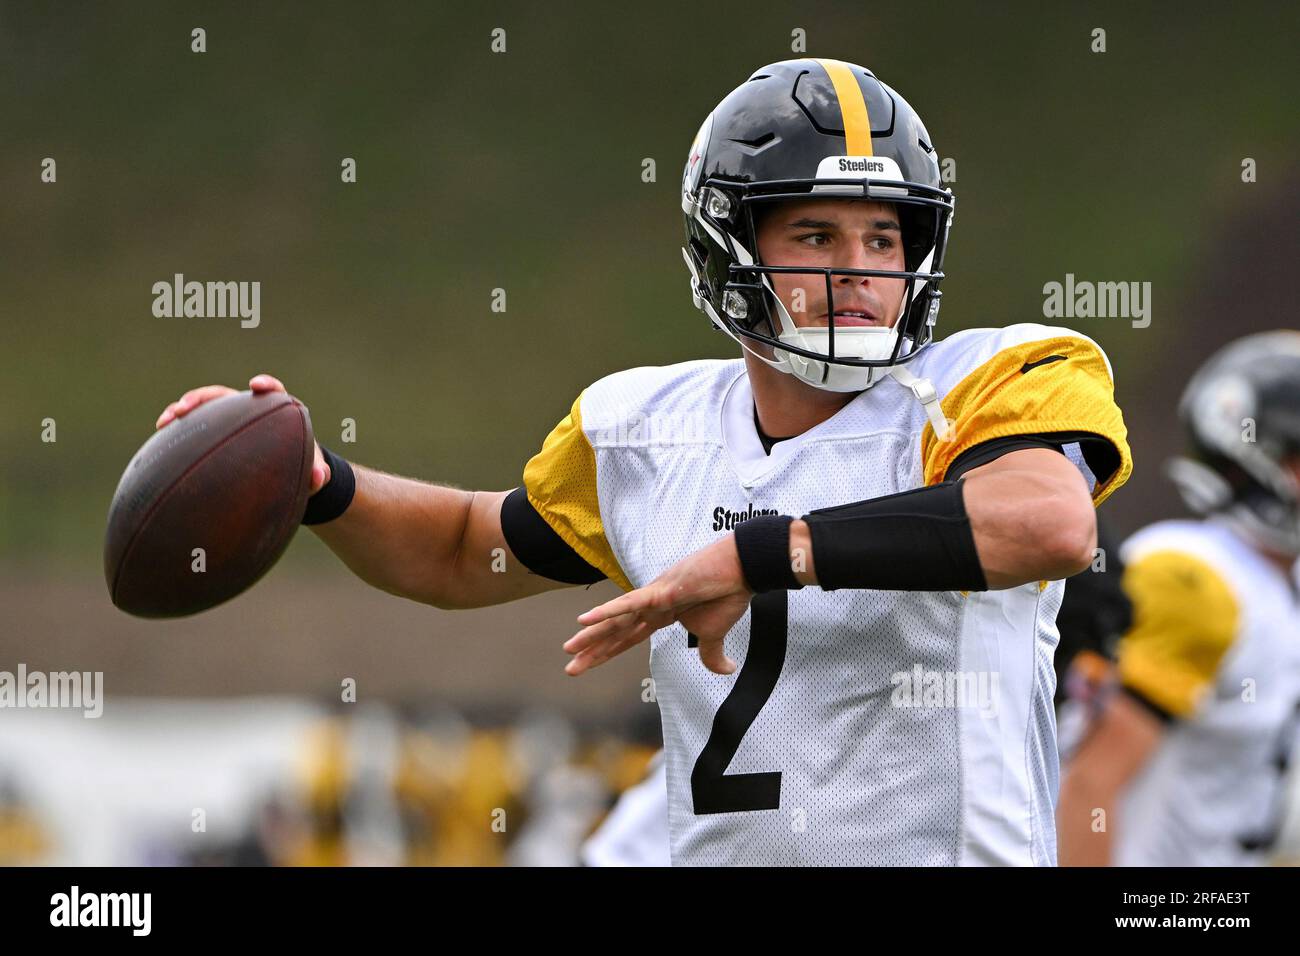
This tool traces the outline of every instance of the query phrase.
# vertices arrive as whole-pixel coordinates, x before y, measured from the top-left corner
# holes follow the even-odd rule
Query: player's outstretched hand
[[[175,419],[182,417],[206,402],[235,393],[236,389],[219,385],[209,385],[187,391],[179,400],[168,405],[156,421],[155,428],[160,429]],[[323,458],[320,448],[316,443],[310,489],[313,494],[329,480],[329,470]],[[276,378],[267,374],[259,374],[250,379],[249,386],[254,393],[285,392],[285,386]]]
[[[724,652],[724,636],[745,613],[753,594],[744,580],[733,535],[729,535],[678,562],[650,584],[627,593],[577,617],[583,629],[565,643],[564,650],[575,657],[566,667],[566,673],[576,676],[608,660],[646,639],[656,630],[680,621],[698,639],[700,657],[705,666],[716,673],[731,674],[737,665]]]

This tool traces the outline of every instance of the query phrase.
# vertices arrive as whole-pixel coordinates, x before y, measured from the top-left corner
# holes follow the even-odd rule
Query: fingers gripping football
[[[187,391],[175,402],[168,405],[156,420],[155,429],[161,429],[174,420],[182,417],[206,402],[235,393],[235,389],[220,385],[208,385]],[[329,480],[330,474],[318,444],[315,445],[310,491],[314,494]],[[263,373],[250,378],[249,387],[254,393],[287,392],[284,384],[273,376]]]

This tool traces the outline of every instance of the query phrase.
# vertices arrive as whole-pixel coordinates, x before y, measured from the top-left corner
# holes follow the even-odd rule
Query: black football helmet
[[[777,62],[760,69],[727,96],[705,119],[692,145],[684,171],[682,197],[687,237],[683,252],[690,273],[693,303],[739,343],[760,342],[774,348],[775,361],[756,351],[759,358],[818,387],[834,391],[857,391],[871,386],[892,368],[906,385],[901,366],[931,343],[940,303],[943,257],[954,208],[952,191],[942,188],[936,150],[919,116],[902,97],[861,66],[834,60],[807,58]],[[807,199],[845,197],[892,203],[899,213],[906,271],[789,267],[759,262],[755,230],[755,204]],[[907,292],[893,327],[835,327],[834,308],[827,328],[797,328],[767,277],[775,273],[807,273],[826,283],[827,303],[832,302],[832,276],[855,275],[905,279]]]
[[[1188,438],[1188,455],[1171,461],[1167,470],[1189,507],[1197,513],[1220,516],[1266,547],[1286,555],[1300,555],[1300,484],[1292,467],[1300,458],[1300,331],[1279,331],[1252,335],[1234,342],[1217,352],[1190,380],[1180,404],[1180,413]]]

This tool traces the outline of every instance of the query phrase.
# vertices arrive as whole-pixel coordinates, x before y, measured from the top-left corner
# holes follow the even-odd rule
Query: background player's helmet
[[[1242,528],[1253,539],[1283,554],[1300,554],[1300,483],[1287,463],[1300,457],[1300,332],[1280,331],[1247,336],[1221,349],[1193,376],[1183,396],[1179,411],[1189,438],[1188,456],[1170,462],[1169,472],[1190,508],[1201,514],[1218,514]]]
[[[876,383],[890,368],[902,365],[932,341],[940,300],[941,267],[954,205],[951,190],[942,189],[936,151],[918,115],[898,94],[863,67],[838,61],[804,58],[765,65],[731,93],[706,117],[689,152],[683,178],[682,201],[687,237],[683,252],[690,272],[693,303],[739,343],[758,342],[774,347],[775,362],[750,348],[759,358],[822,389],[855,392]],[[788,268],[759,262],[755,231],[755,204],[822,197],[840,196],[894,203],[900,216],[906,271]],[[876,276],[906,280],[906,295],[894,327],[833,327],[798,329],[767,278],[774,272],[804,272],[825,283],[830,304],[833,275]]]

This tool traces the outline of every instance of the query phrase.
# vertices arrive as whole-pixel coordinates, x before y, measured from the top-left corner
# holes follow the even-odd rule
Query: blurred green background
[[[861,62],[898,89],[924,117],[942,156],[955,159],[957,204],[940,332],[1042,319],[1043,283],[1065,278],[1153,283],[1153,322],[1143,330],[1120,318],[1065,320],[1109,351],[1134,446],[1137,474],[1108,508],[1124,531],[1177,509],[1158,465],[1179,443],[1172,407],[1188,372],[1218,344],[1242,332],[1296,324],[1286,283],[1297,246],[1296,7],[1210,4],[1044,8],[1031,4],[574,4],[0,4],[0,185],[0,566],[11,582],[50,581],[102,592],[100,550],[105,513],[120,472],[165,404],[190,387],[272,371],[309,405],[319,437],[366,465],[468,487],[507,488],[582,387],[614,369],[736,354],[690,305],[681,257],[680,171],[691,136],[718,100],[762,64],[790,57],[792,29],[806,30],[808,54]],[[243,330],[236,319],[154,318],[151,285],[180,271],[188,278],[262,282],[261,326]],[[311,535],[302,534],[272,579],[345,581],[348,574]],[[357,159],[358,183],[340,182],[341,158]],[[36,594],[25,583],[6,592],[11,609]],[[357,444],[339,444],[343,418],[357,420]],[[58,183],[40,182],[42,158],[57,159]],[[40,646],[41,634],[11,635],[6,648]],[[207,53],[191,53],[190,30],[207,29]],[[1242,158],[1257,160],[1258,183],[1241,182]],[[507,312],[491,312],[491,291],[507,290]],[[57,421],[57,443],[41,442],[41,421]],[[1093,28],[1106,29],[1106,53],[1091,52]],[[506,53],[490,51],[495,27],[506,30]],[[657,181],[642,182],[643,159],[656,160]],[[103,599],[92,613],[117,615]]]

